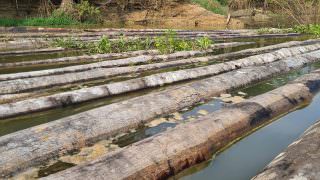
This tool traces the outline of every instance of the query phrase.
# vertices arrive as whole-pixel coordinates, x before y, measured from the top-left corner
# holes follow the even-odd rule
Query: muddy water
[[[212,160],[191,168],[181,173],[174,178],[178,179],[193,180],[193,179],[210,180],[236,180],[248,180],[257,174],[274,158],[279,154],[290,144],[298,138],[303,132],[320,118],[320,113],[319,109],[320,105],[320,93],[318,93],[312,102],[307,106],[283,116],[272,123],[264,127],[244,138],[216,156],[214,156]],[[309,71],[309,68],[304,68],[303,71],[298,72],[285,78],[274,78],[273,80],[248,88],[241,90],[252,96],[259,94],[263,91],[268,91],[285,83],[286,79],[292,79],[297,75]]]

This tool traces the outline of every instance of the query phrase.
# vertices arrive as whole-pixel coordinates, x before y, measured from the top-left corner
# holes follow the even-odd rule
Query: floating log
[[[270,63],[282,57],[286,57],[285,53],[294,54],[298,49],[303,52],[310,47],[306,46],[304,48],[300,47],[288,49],[284,49],[273,52],[266,55],[259,55],[246,58],[240,60],[223,63],[208,66],[170,72],[160,73],[144,77],[98,86],[77,90],[41,97],[5,104],[0,104],[0,119],[2,119],[10,117],[39,111],[53,108],[75,104],[95,99],[117,95],[138,90],[160,86],[193,79],[202,78],[219,74],[248,66],[258,65],[262,65],[266,63]],[[319,52],[318,51],[301,55],[301,57],[307,57],[311,54]],[[320,45],[309,45],[313,47],[318,46],[320,49]]]
[[[132,73],[138,73],[172,67],[203,62],[208,62],[217,57],[206,56],[208,57],[203,57],[167,62],[128,67],[110,68],[104,68],[94,69],[98,67],[104,67],[103,63],[110,64],[107,62],[96,63],[89,65],[84,65],[64,68],[64,70],[68,68],[73,71],[86,67],[91,70],[80,72],[56,75],[12,80],[0,82],[0,95],[5,94],[25,92],[32,90],[57,86],[100,79]],[[273,52],[249,57],[234,61],[224,63],[223,65],[216,65],[210,66],[210,70],[205,70],[209,67],[204,67],[204,71],[207,71],[207,75],[212,75],[233,70],[239,68],[255,65],[260,65],[278,60],[283,58],[300,54],[320,49],[320,45],[318,44],[282,49]],[[26,76],[32,74],[50,72],[55,72],[58,70],[46,70],[42,71],[38,71],[5,75],[0,75],[0,79],[5,80],[9,78],[16,78],[22,75]],[[151,60],[155,56],[138,56],[125,61],[138,62],[143,58],[143,61]],[[215,68],[215,72],[211,70]],[[174,55],[178,56],[179,54]]]
[[[36,53],[47,53],[60,52],[65,50],[65,48],[58,47],[56,48],[51,48],[37,49],[25,50],[9,51],[0,52],[0,55],[4,56],[5,54],[5,56],[12,55],[24,55]]]
[[[190,83],[169,88],[163,91],[149,94],[98,108],[81,113],[48,123],[23,130],[7,135],[0,137],[0,175],[4,178],[34,166],[43,164],[51,159],[76,150],[87,144],[92,144],[102,139],[112,137],[119,133],[126,132],[131,128],[135,128],[142,124],[152,120],[158,116],[162,116],[193,105],[201,101],[220,94],[228,90],[241,87],[267,78],[273,75],[286,72],[304,66],[305,64],[314,62],[320,59],[320,52],[308,53],[308,56],[297,56],[288,58],[284,60],[257,67],[246,68]],[[297,98],[291,99],[290,93],[296,97],[296,92],[305,92],[311,96],[309,86],[313,87],[312,91],[317,90],[319,81],[313,81],[309,80],[307,86],[302,83],[294,84],[290,90],[276,92],[270,94],[275,97],[276,113],[285,109],[279,108],[282,103],[288,101],[295,105],[304,100],[308,99],[305,93]],[[259,98],[265,106],[271,101],[265,97]],[[231,112],[222,114],[227,114],[239,120],[241,116]],[[246,111],[256,110],[256,105],[247,107],[245,106]],[[253,118],[252,123],[255,124],[259,122],[259,119]],[[317,72],[310,77],[319,77],[319,72]],[[195,135],[199,134],[188,130],[183,133],[189,132]],[[291,108],[292,106],[285,103],[285,108]],[[217,127],[204,125],[204,130],[210,127]],[[231,119],[224,118],[228,122],[232,122]],[[258,111],[256,115],[261,115],[261,111]],[[284,92],[287,96],[281,96]],[[195,139],[201,139],[200,136]],[[268,109],[272,107],[264,107]],[[211,130],[207,132],[215,132]]]
[[[320,71],[312,72],[312,76],[305,76],[296,81],[267,93],[257,96],[245,101],[220,110],[207,115],[191,122],[179,125],[175,128],[143,140],[109,154],[103,156],[94,161],[62,171],[44,178],[44,180],[65,179],[108,179],[112,180],[125,179],[165,179],[191,166],[210,159],[215,151],[216,152],[229,143],[251,131],[274,118],[298,107],[311,100],[316,90],[320,89]],[[301,153],[288,161],[277,159],[277,164],[288,166],[288,162],[304,161],[307,167],[302,167],[305,173],[305,168],[316,173],[307,175],[303,173],[303,177],[320,177],[316,175],[319,169],[316,162],[312,168],[310,162],[306,163],[305,156],[314,159],[313,155],[304,152],[311,152],[318,157],[318,144],[315,137],[312,141],[313,146],[306,150],[304,145],[300,145],[301,147],[297,153],[293,148],[291,152],[295,154]],[[282,172],[280,176],[276,176],[270,173],[266,177],[260,179],[273,179],[276,177],[283,179],[282,175],[286,174],[288,169],[286,167],[286,172]],[[313,135],[319,136],[320,133],[314,130]],[[273,166],[279,169],[284,166]],[[299,172],[294,171],[293,174],[299,174]]]
[[[193,53],[183,52],[179,52],[167,55],[151,56],[146,56],[136,57],[132,59],[129,58],[124,60],[124,59],[117,60],[90,64],[86,65],[81,65],[55,69],[36,71],[30,72],[26,72],[11,74],[4,74],[0,75],[0,81],[17,79],[34,77],[51,75],[55,74],[59,74],[71,72],[75,72],[88,70],[92,68],[105,68],[117,66],[123,66],[132,64],[137,63],[145,63],[152,60],[155,61],[163,60],[164,61],[171,60],[176,58],[180,58],[193,56]],[[240,56],[246,56],[269,52],[274,50],[296,46],[309,45],[319,43],[320,39],[313,39],[315,40],[299,41],[294,41],[273,45],[257,48],[247,49],[239,51],[228,53],[208,57],[208,60],[212,61],[217,60],[222,60],[239,57]],[[197,61],[189,61],[193,63]]]
[[[139,51],[128,52],[118,53],[99,54],[91,55],[85,55],[79,56],[67,57],[52,59],[41,60],[31,61],[20,62],[8,63],[0,63],[0,68],[9,67],[27,66],[32,65],[46,65],[48,64],[67,63],[92,62],[100,60],[102,61],[109,60],[117,58],[127,58],[142,55],[154,55],[161,54],[156,50],[141,50]],[[175,57],[177,56],[168,57],[169,59],[172,58],[185,58],[193,56],[203,55],[209,53],[211,53],[213,49],[214,50],[222,48],[229,48],[234,47],[254,44],[254,42],[233,42],[229,43],[221,43],[212,45],[212,47],[207,51],[191,51],[187,53],[186,52],[184,57],[183,55],[180,51],[181,57]],[[135,62],[133,62],[127,61],[129,62],[120,63],[113,65],[116,66],[122,66],[131,64]],[[122,62],[120,61],[113,61],[116,62]],[[0,54],[1,56],[1,51]],[[109,66],[112,67],[114,66]]]

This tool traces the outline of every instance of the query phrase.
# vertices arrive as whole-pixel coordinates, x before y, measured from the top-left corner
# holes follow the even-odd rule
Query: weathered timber
[[[319,179],[320,175],[320,163],[319,150],[320,144],[319,140],[320,136],[320,122],[318,121],[303,134],[298,140],[294,142],[283,152],[276,157],[263,171],[253,178],[253,180],[275,180],[310,179]]]
[[[205,116],[189,123],[179,125],[175,128],[146,139],[112,153],[106,155],[92,162],[74,167],[42,179],[144,179],[164,179],[200,162],[210,159],[212,154],[227,144],[251,131],[258,126],[280,115],[298,107],[312,99],[314,90],[319,90],[320,86],[320,71],[316,71],[310,76],[306,76],[285,86],[276,89],[272,91],[220,110]]]
[[[134,128],[159,116],[171,113],[193,105],[201,101],[220,94],[228,90],[241,87],[267,78],[273,75],[286,72],[301,67],[306,64],[313,62],[320,58],[319,52],[310,54],[306,57],[292,57],[263,66],[247,68],[230,72],[213,77],[182,85],[171,87],[166,90],[160,92],[152,93],[124,101],[105,106],[64,118],[48,123],[30,128],[0,137],[0,176],[7,177],[30,167],[43,164],[51,159],[75,150],[86,144],[91,144],[105,138],[111,137],[119,133],[128,131],[130,128]],[[313,77],[318,77],[316,73]],[[309,84],[314,86],[314,83]],[[295,92],[291,89],[290,92]]]
[[[272,62],[272,56],[268,55],[268,60],[259,57],[251,58],[247,58],[243,60],[223,63],[202,67],[155,74],[149,76],[103,85],[80,89],[51,95],[47,96],[29,99],[21,101],[4,104],[0,104],[0,119],[6,118],[19,115],[45,110],[52,108],[70,105],[104,97],[112,96],[148,88],[170,84],[177,82],[200,78],[214,75],[244,67],[255,65],[260,65]],[[308,53],[298,56],[302,58],[312,56],[315,54],[320,54],[320,50],[315,52]],[[315,59],[315,61],[319,61],[320,59]]]
[[[28,91],[42,88],[46,88],[73,83],[83,82],[91,80],[101,79],[121,75],[132,73],[138,73],[165,68],[202,62],[207,62],[211,60],[209,56],[175,61],[160,63],[149,64],[145,65],[128,67],[110,68],[103,68],[86,71],[81,72],[57,75],[38,77],[31,78],[25,79],[20,79],[5,81],[0,82],[0,94],[6,94],[24,92]],[[233,61],[226,62],[222,64],[218,64],[205,67],[200,69],[202,71],[199,75],[199,77],[206,75],[213,75],[229,71],[236,69],[250,66],[255,65],[261,65],[267,63],[273,62],[283,58],[292,56],[320,49],[320,44],[311,45],[289,48],[282,49],[272,52],[249,57]],[[182,75],[178,73],[180,77],[186,76],[187,73],[182,73]],[[4,77],[5,75],[0,75],[0,79]],[[141,57],[135,57],[139,60]],[[12,74],[13,77],[17,74]],[[187,80],[188,77],[183,78]],[[192,74],[188,75],[192,77]],[[194,70],[197,71],[198,69]],[[182,80],[184,79],[180,78]]]
[[[16,49],[33,48],[41,48],[46,47],[48,46],[48,42],[40,40],[22,40],[24,39],[16,41],[0,42],[0,50],[3,49],[7,49],[5,50],[12,49]]]
[[[193,56],[193,53],[183,52],[178,52],[173,54],[165,55],[147,56],[143,56],[125,59],[95,63],[93,63],[86,65],[71,66],[69,67],[38,71],[17,73],[13,74],[6,74],[0,75],[0,81],[17,79],[34,77],[65,73],[74,72],[84,71],[97,68],[107,68],[117,66],[123,66],[132,64],[137,63],[145,63],[149,61],[159,61],[161,60],[166,61],[181,57],[189,57]],[[193,61],[187,61],[182,64],[188,64],[197,62],[203,62],[203,60],[208,61],[220,60],[232,58],[235,58],[239,56],[246,56],[253,55],[261,53],[269,52],[273,50],[301,45],[310,45],[319,43],[320,39],[314,39],[316,40],[299,41],[295,41],[257,48],[248,49],[234,52],[212,56],[207,56],[205,60],[204,57],[200,58],[194,58]],[[180,63],[176,65],[181,65]]]
[[[5,56],[10,55],[23,55],[37,53],[47,53],[60,52],[65,50],[65,48],[58,47],[56,48],[51,48],[37,49],[25,50],[9,51],[0,52],[0,55],[7,55]],[[1,68],[1,64],[0,66]]]
[[[143,55],[156,55],[160,53],[156,50],[141,50],[137,51],[119,53],[112,53],[102,54],[86,55],[76,56],[66,57],[51,59],[40,60],[32,61],[27,61],[8,63],[0,63],[0,67],[2,68],[13,67],[25,66],[32,65],[38,65],[59,64],[76,63],[87,62],[91,62],[100,61],[111,60],[115,59],[126,58]]]
[[[118,58],[127,58],[135,56],[144,55],[155,55],[160,53],[156,50],[140,50],[142,51],[138,51],[119,53],[98,54],[94,55],[85,55],[79,56],[67,57],[52,59],[41,60],[31,61],[20,62],[8,63],[0,63],[0,67],[13,67],[33,65],[53,64],[62,63],[70,63],[89,62],[93,62],[99,60],[103,61]],[[211,45],[213,46],[209,49],[211,50],[204,51],[200,51],[180,52],[178,54],[181,55],[177,57],[173,56],[167,58],[167,59],[174,58],[187,58],[193,56],[198,56],[213,52],[213,50],[223,48],[227,48],[240,46],[254,44],[254,42],[232,42],[230,43],[222,43]],[[115,66],[119,66],[130,65],[128,64],[133,63],[135,62],[126,61],[128,62],[122,61],[114,61],[117,62],[113,65]],[[1,56],[1,51],[0,54]],[[112,67],[114,66],[109,66]]]

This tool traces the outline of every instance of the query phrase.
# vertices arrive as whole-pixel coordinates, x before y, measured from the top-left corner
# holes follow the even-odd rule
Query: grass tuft
[[[191,0],[192,3],[198,4],[202,7],[214,13],[224,15],[227,13],[227,4],[226,0]]]

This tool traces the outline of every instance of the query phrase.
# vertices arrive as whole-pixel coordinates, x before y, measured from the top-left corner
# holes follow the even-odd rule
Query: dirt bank
[[[151,27],[165,28],[198,29],[223,29],[227,28],[227,19],[224,15],[215,14],[197,5],[189,3],[178,3],[174,4],[168,5],[156,10],[141,10],[124,13],[120,17],[118,13],[110,13],[107,11],[106,19],[110,25],[115,24],[119,25],[119,23],[132,27],[141,28],[146,26]],[[232,19],[228,27],[233,29],[238,28],[243,28],[244,26],[242,22],[236,19]]]
[[[119,27],[126,27],[141,28],[145,27],[172,28],[178,28],[189,29],[193,28],[202,29],[225,29],[227,26],[227,17],[213,13],[197,5],[191,3],[185,0],[129,0],[131,1],[122,0],[116,1],[112,0],[104,2],[97,0],[91,0],[90,2],[100,7],[103,20],[106,21],[106,26]],[[39,0],[24,0],[16,2],[5,0],[1,0],[0,17],[19,18],[29,16],[38,16],[41,9]],[[233,28],[243,28],[243,23],[240,21],[235,19],[230,22],[228,27]],[[56,5],[62,2],[58,0],[50,0]]]

